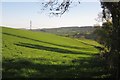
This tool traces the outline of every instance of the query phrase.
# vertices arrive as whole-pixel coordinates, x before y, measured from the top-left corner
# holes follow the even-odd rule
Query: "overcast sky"
[[[40,3],[41,3],[40,1],[36,0],[30,0],[28,3],[28,0],[17,0],[17,2],[14,1],[16,0],[2,0],[2,25],[5,26],[16,28],[29,28],[30,22],[31,19],[32,23],[32,28],[54,28],[58,27],[73,26],[92,26],[98,22],[95,21],[95,17],[96,19],[98,13],[101,12],[101,8],[100,3],[98,0],[93,0],[90,2],[82,1],[80,5],[78,5],[75,7],[70,8],[70,10],[60,17],[49,17],[47,11],[42,12],[41,9],[42,7]],[[76,3],[74,2],[74,4],[78,4]]]

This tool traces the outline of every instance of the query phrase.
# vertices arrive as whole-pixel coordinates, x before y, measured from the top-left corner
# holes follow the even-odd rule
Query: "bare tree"
[[[61,0],[63,1],[57,0],[48,0],[47,2],[43,2],[42,5],[43,5],[43,9],[41,10],[49,9],[50,11],[50,15],[54,15],[59,16],[60,14],[60,16],[64,14],[65,12],[69,10],[69,8],[73,7],[71,6],[76,6],[76,5],[81,3],[79,2],[81,1],[77,0],[75,2],[77,1],[77,4],[75,4],[74,5],[74,0]]]

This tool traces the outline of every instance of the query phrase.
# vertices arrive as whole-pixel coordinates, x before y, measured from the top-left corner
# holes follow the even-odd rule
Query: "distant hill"
[[[32,30],[35,31],[39,31],[51,33],[63,36],[71,37],[78,38],[85,36],[88,36],[86,37],[90,39],[91,38],[93,38],[93,36],[95,37],[95,35],[91,36],[90,35],[90,38],[88,34],[92,34],[97,28],[98,27],[89,26],[85,26],[79,27],[76,26],[72,27],[65,27],[55,28],[51,28],[37,29]]]
[[[50,28],[38,29],[34,29],[34,31],[40,31],[52,33],[61,35],[68,34],[82,33],[88,33],[92,32],[97,28],[95,28],[91,26],[86,26],[88,27],[66,27],[54,28]]]

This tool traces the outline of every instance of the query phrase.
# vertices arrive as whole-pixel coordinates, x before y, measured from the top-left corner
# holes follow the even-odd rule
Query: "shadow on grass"
[[[34,44],[26,43],[19,42],[21,43],[17,43],[14,45],[25,47],[36,49],[49,51],[61,53],[72,54],[79,54],[92,55],[99,55],[97,54],[91,54],[90,52],[86,52],[74,51],[69,50],[65,49],[58,48],[54,47],[50,47],[41,45]]]
[[[104,47],[102,47],[91,44],[80,41],[82,43],[86,45],[88,45],[92,46],[101,51],[102,50],[104,50]]]
[[[62,45],[49,42],[47,42],[43,41],[30,38],[22,36],[12,34],[3,32],[3,34],[12,36],[20,38],[26,39],[38,42],[44,43],[52,45],[64,47],[68,48],[79,49],[88,49],[86,48],[73,46]]]
[[[79,59],[74,62],[73,61],[72,59],[73,65],[67,65],[63,64],[59,65],[46,64],[34,63],[35,58],[33,59],[27,59],[21,58],[19,59],[3,59],[3,79],[6,78],[54,78],[52,79],[59,78],[86,78],[90,79],[91,78],[101,78],[102,75],[106,75],[110,73],[107,72],[107,68],[106,70],[105,65],[100,59],[96,58],[97,59],[93,58],[87,58]],[[36,58],[36,60],[41,61],[41,59]],[[78,65],[74,65],[75,63],[79,63]],[[108,76],[107,78],[109,78]]]

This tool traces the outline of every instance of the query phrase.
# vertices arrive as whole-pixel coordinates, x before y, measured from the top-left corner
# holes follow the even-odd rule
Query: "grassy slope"
[[[2,34],[3,38],[3,55],[2,53],[3,59],[3,78],[12,77],[39,77],[44,78],[44,77],[58,78],[62,78],[64,77],[69,78],[96,77],[103,75],[104,72],[104,68],[102,68],[103,63],[100,63],[100,61],[94,57],[95,55],[99,54],[99,50],[98,50],[93,46],[100,46],[99,44],[94,41],[86,40],[80,40],[63,37],[52,34],[50,34],[42,32],[35,32],[23,30],[12,29],[3,27],[2,30],[3,30]]]

